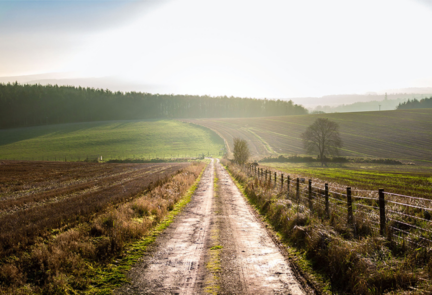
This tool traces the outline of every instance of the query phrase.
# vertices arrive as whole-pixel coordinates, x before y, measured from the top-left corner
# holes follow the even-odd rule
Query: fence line
[[[432,244],[432,230],[427,228],[432,221],[432,200],[388,192],[381,189],[374,191],[352,189],[347,186],[343,192],[338,192],[339,188],[329,189],[329,184],[325,183],[323,187],[313,185],[312,180],[303,178],[294,178],[279,171],[259,168],[255,165],[241,167],[248,175],[255,178],[268,189],[278,189],[287,199],[291,199],[295,204],[303,206],[303,211],[315,214],[316,209],[325,207],[325,214],[328,219],[330,212],[345,212],[347,224],[353,226],[355,231],[355,216],[366,221],[359,213],[365,214],[369,217],[367,221],[377,225],[371,227],[378,230],[379,234],[388,238],[395,236],[404,241],[408,241],[413,244],[423,246]],[[393,230],[397,232],[404,237],[393,234]],[[374,195],[378,197],[370,197]]]

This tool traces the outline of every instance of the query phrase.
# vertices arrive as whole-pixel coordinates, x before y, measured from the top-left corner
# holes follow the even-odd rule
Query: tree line
[[[432,97],[428,98],[424,98],[420,100],[415,99],[409,100],[405,101],[407,102],[400,103],[397,107],[398,110],[409,109],[429,108],[432,108]]]
[[[16,83],[0,84],[0,128],[6,128],[65,123],[94,121],[183,118],[249,117],[295,115],[308,114],[303,106],[297,105],[290,101],[219,96],[214,97],[210,96],[161,94],[154,94],[138,92],[113,92],[109,90],[68,86],[48,85],[24,85]]]

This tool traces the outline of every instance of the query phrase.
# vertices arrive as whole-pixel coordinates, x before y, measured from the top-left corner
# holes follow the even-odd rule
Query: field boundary
[[[330,218],[332,211],[347,216],[346,221],[352,228],[355,236],[361,225],[361,220],[370,223],[370,230],[375,232],[391,241],[395,238],[402,244],[410,244],[415,247],[430,247],[432,243],[432,231],[428,229],[432,224],[431,216],[432,210],[432,200],[388,192],[383,189],[373,190],[353,190],[349,187],[344,191],[330,187],[328,183],[320,183],[321,187],[313,184],[312,179],[298,178],[291,180],[290,176],[276,170],[265,169],[250,165],[245,171],[249,177],[259,180],[261,185],[266,185],[278,188],[285,193],[286,198],[297,204],[297,211],[302,204],[303,210],[312,215],[317,213],[320,218]]]

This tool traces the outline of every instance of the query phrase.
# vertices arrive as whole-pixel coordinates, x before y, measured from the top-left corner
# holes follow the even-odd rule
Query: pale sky
[[[254,0],[168,0],[164,1],[146,0],[141,1],[121,0],[48,0],[44,1],[0,0],[0,77],[55,73],[49,77],[60,78],[83,78],[106,77],[131,84],[157,85],[160,93],[178,93],[280,98],[315,96],[344,93],[361,93],[411,87],[432,87],[432,0]]]

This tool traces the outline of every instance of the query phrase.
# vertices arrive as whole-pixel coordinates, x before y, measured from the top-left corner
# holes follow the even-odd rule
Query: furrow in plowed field
[[[44,201],[42,205],[37,204],[38,199],[28,200],[32,206],[28,209],[24,207],[17,211],[0,217],[0,254],[8,255],[23,249],[32,244],[39,237],[49,234],[49,230],[64,227],[70,227],[89,219],[96,213],[100,212],[111,205],[121,203],[137,196],[162,179],[175,173],[187,165],[187,163],[178,163],[174,164],[135,164],[134,172],[118,175],[95,183],[91,182],[89,186],[85,186],[80,195],[73,184],[70,188],[73,194],[67,194],[67,187],[63,189],[63,198],[54,192],[45,199],[42,194],[40,201]],[[0,205],[4,203],[19,201],[20,199],[0,201]],[[121,164],[100,165],[100,167],[113,166],[123,166]],[[67,175],[68,165],[65,165],[62,171]],[[50,197],[56,198],[55,201],[45,202]],[[0,170],[4,169],[7,164],[0,166]],[[21,162],[20,165],[25,166],[27,162]],[[114,168],[110,171],[119,171]],[[127,165],[129,170],[132,166]],[[34,163],[29,163],[30,167]]]
[[[81,183],[72,182],[67,186],[63,185],[61,188],[55,189],[44,190],[38,193],[34,192],[17,198],[8,199],[4,198],[0,200],[0,216],[10,214],[22,210],[28,209],[33,207],[42,206],[47,203],[53,203],[57,202],[84,194],[98,191],[121,184],[125,184],[140,177],[144,177],[147,175],[160,172],[168,168],[155,165],[144,168],[136,168],[131,172],[127,171],[123,173],[119,173],[113,176],[109,176],[101,177],[96,180],[87,181],[81,181]]]
[[[135,171],[140,170],[144,168],[136,164],[105,164],[77,162],[49,162],[37,161],[33,162],[25,161],[6,161],[0,161],[0,200],[15,199],[28,195],[66,187],[76,184],[84,183]],[[146,164],[148,169],[156,164]]]
[[[276,294],[307,294],[298,282],[287,261],[260,220],[255,215],[250,206],[242,195],[225,169],[218,163],[212,162],[207,168],[191,201],[181,214],[176,219],[159,237],[149,253],[129,274],[131,283],[117,290],[116,294]],[[218,184],[217,198],[214,191],[214,169],[216,165]],[[220,256],[211,254],[215,249],[219,249]],[[221,245],[214,245],[214,241],[220,241]]]
[[[236,136],[248,140],[249,144],[254,146],[250,149],[253,156],[265,156],[274,152],[282,154],[304,154],[301,138],[301,133],[318,118],[327,118],[339,124],[341,136],[344,144],[342,151],[342,156],[351,156],[404,159],[409,160],[421,160],[432,161],[432,120],[432,109],[422,109],[420,110],[406,110],[374,112],[342,113],[295,116],[252,118],[224,119],[209,119],[183,120],[207,127],[218,132],[228,143],[232,151],[232,138]],[[257,135],[261,140],[257,141]]]

